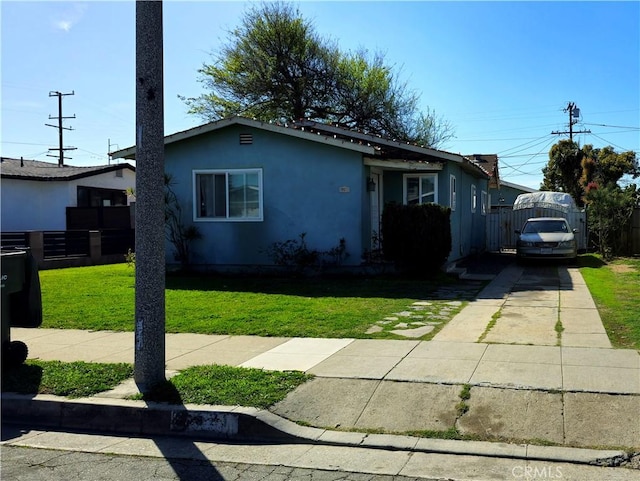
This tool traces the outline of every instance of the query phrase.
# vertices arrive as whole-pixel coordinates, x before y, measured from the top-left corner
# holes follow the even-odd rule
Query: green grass
[[[622,258],[606,263],[598,256],[592,254],[579,257],[580,271],[598,308],[603,324],[614,347],[623,348],[640,349],[640,259],[634,258]]]
[[[262,408],[266,408],[280,401],[292,390],[313,377],[301,372],[283,372],[215,365],[189,367],[167,381],[153,388],[149,393],[135,397],[150,401],[165,402],[175,404],[191,403],[198,404],[239,405]],[[104,364],[79,362],[41,361],[34,360],[2,373],[2,391],[24,394],[50,394],[72,398],[88,397],[111,389],[133,376],[133,365],[121,363]]]
[[[65,363],[58,361],[41,361],[33,360],[15,368],[4,371],[2,377],[2,391],[24,394],[48,394],[76,398],[91,396],[101,392],[110,390],[133,375],[133,366],[129,364],[119,363],[104,364],[79,362]]]
[[[166,283],[166,331],[214,334],[309,337],[401,338],[389,332],[391,325],[380,333],[364,334],[369,327],[394,313],[407,310],[412,303],[418,300],[429,300],[433,305],[429,307],[436,313],[449,299],[434,298],[433,291],[442,285],[457,282],[452,277],[439,274],[436,278],[429,280],[393,278],[296,279],[207,276],[168,276]],[[43,327],[125,331],[134,331],[134,300],[135,294],[134,271],[125,264],[40,271],[43,303]],[[456,309],[450,309],[449,314],[452,318],[466,303]],[[422,339],[427,339],[435,334],[436,330]]]
[[[561,346],[562,333],[564,329],[562,322],[558,319],[554,327],[555,330],[557,334],[557,340],[556,344],[557,346]],[[560,313],[558,313],[558,318],[560,315]]]
[[[235,405],[262,408],[266,408],[284,399],[289,392],[314,376],[295,371],[281,372],[216,365],[188,367],[166,382],[154,387],[150,392],[141,397],[145,400],[177,404],[190,403],[234,406]]]
[[[479,342],[483,342],[486,337],[493,327],[494,327],[498,320],[501,316],[501,308],[498,312],[494,313],[490,321],[483,332],[480,337],[476,342],[481,343]]]

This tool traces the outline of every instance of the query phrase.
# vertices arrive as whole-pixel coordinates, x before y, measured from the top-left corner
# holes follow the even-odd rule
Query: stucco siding
[[[359,264],[362,251],[363,214],[361,201],[365,190],[362,160],[359,153],[265,131],[241,126],[230,127],[168,145],[165,152],[165,170],[173,177],[173,188],[185,212],[185,222],[196,225],[203,237],[193,243],[194,255],[192,261],[197,264],[238,265],[259,265],[273,263],[265,251],[274,243],[299,238],[300,233],[306,233],[306,242],[310,249],[327,250],[338,245],[340,239],[344,237],[349,255],[346,264]],[[193,171],[210,169],[262,169],[263,203],[263,221],[200,220],[194,218],[194,202]],[[240,145],[239,134],[252,134],[252,144]],[[174,262],[172,245],[167,244],[167,262]]]
[[[439,204],[451,207],[451,195],[450,191],[451,181],[451,175],[455,176],[456,182],[456,203],[455,210],[451,214],[452,249],[447,261],[451,262],[484,250],[485,242],[485,235],[486,215],[482,215],[482,191],[488,192],[488,180],[474,176],[463,170],[459,164],[448,163],[445,168],[440,182],[441,192],[446,192],[446,196],[441,196]],[[472,212],[472,185],[476,185],[477,202],[475,212]]]
[[[32,230],[64,230],[66,225],[66,208],[68,200],[68,191],[66,182],[38,182],[4,178],[2,182],[1,195],[1,224],[3,232],[8,232]]]
[[[84,186],[124,190],[130,187],[135,187],[135,172],[128,169],[123,169],[123,177],[117,177],[114,171],[69,181],[34,181],[19,179],[3,178],[1,182],[1,227],[3,232],[7,232],[31,230],[66,230],[66,207],[77,207],[77,186]]]

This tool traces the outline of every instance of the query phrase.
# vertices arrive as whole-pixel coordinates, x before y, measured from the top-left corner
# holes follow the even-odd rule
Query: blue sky
[[[562,111],[570,100],[581,109],[581,120],[573,129],[593,132],[573,137],[582,144],[613,145],[616,150],[640,150],[640,2],[385,2],[299,1],[299,9],[321,35],[338,41],[343,51],[363,48],[383,52],[413,89],[421,94],[422,108],[430,107],[452,124],[457,136],[442,147],[446,150],[463,153],[498,153],[503,180],[538,188],[550,145],[566,136],[551,135],[552,131],[567,131],[568,114]],[[44,125],[57,115],[57,99],[49,96],[49,91],[76,92],[63,98],[63,114],[77,116],[63,123],[75,130],[64,132],[66,145],[78,148],[68,153],[70,165],[106,165],[108,142],[121,149],[135,144],[135,1],[91,2],[23,2],[3,0],[0,5],[1,39],[1,155],[56,162],[55,158],[47,157],[47,148],[57,146],[57,130]],[[237,25],[248,4],[243,2],[164,1],[165,131],[166,135],[201,124],[201,119],[186,114],[186,107],[177,95],[198,96],[202,91],[196,71],[226,39],[228,30]]]

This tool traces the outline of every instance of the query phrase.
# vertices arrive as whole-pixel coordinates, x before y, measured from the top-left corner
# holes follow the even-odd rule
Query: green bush
[[[442,266],[450,253],[452,245],[450,222],[450,209],[434,204],[412,205],[407,206],[391,203],[385,206],[382,218],[382,243],[385,259],[395,262],[398,270],[418,273],[433,272]]]

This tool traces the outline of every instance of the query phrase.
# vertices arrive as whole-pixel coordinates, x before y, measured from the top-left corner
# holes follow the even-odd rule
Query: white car
[[[576,229],[571,229],[566,219],[562,218],[548,217],[543,217],[539,218],[530,218],[524,224],[522,230],[514,231],[518,234],[517,247],[517,259],[534,258],[553,258],[566,259],[571,261],[576,259],[577,255],[577,245],[575,237]]]

